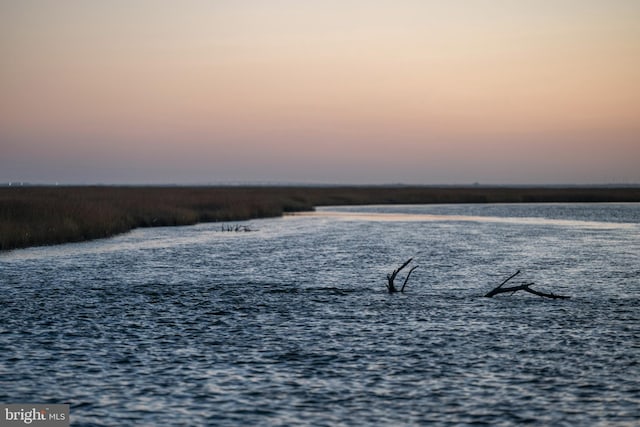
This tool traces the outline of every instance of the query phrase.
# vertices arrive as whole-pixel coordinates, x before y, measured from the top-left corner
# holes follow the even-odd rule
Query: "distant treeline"
[[[557,187],[540,188],[526,187],[453,187],[389,186],[267,187],[258,186],[246,187],[120,187],[104,186],[44,187],[0,187],[0,250],[86,240],[107,237],[139,227],[186,225],[202,222],[231,221],[280,216],[284,213],[313,210],[314,206],[377,204],[504,203],[579,202],[640,202],[640,188],[634,187],[611,188]]]

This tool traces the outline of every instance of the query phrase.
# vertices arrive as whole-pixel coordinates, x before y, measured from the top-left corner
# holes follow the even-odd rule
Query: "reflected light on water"
[[[532,225],[555,225],[565,227],[571,227],[597,229],[628,229],[637,228],[637,224],[629,223],[619,223],[561,219],[555,219],[531,217],[501,217],[470,215],[450,215],[374,212],[352,212],[323,210],[321,211],[292,213],[287,215],[289,217],[311,217],[328,218],[340,220],[350,220],[384,222],[470,222],[493,223]]]

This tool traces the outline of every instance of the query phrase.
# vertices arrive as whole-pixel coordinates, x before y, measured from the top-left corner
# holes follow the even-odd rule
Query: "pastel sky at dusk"
[[[42,183],[203,183],[248,182],[376,184],[389,183],[426,184],[585,184],[640,183],[640,1],[634,0],[379,0],[0,0],[0,182],[23,181]]]

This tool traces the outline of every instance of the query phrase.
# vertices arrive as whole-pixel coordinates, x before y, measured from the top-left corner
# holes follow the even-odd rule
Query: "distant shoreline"
[[[617,186],[421,186],[397,185],[363,186],[357,185],[345,186],[124,186],[12,186],[0,186],[0,251],[36,246],[83,241],[108,237],[142,227],[189,225],[203,222],[238,221],[256,218],[278,217],[288,212],[311,211],[317,206],[342,205],[478,203],[577,203],[640,202],[640,186]]]

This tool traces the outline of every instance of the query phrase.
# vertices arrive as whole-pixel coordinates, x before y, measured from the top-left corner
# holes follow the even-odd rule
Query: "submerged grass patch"
[[[44,187],[0,187],[0,250],[87,240],[107,237],[139,227],[186,225],[202,222],[233,221],[279,216],[286,212],[312,210],[314,206],[329,205],[459,203],[582,202],[640,202],[640,188],[566,188],[430,187],[223,187],[122,187],[102,186]]]

